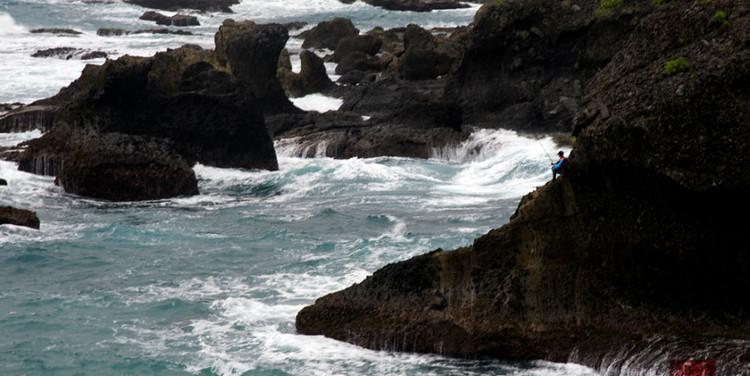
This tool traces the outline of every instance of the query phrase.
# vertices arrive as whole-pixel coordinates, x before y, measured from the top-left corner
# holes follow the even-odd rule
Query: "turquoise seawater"
[[[304,159],[285,157],[281,146],[280,172],[248,171],[196,166],[201,192],[200,196],[142,203],[114,203],[84,199],[63,193],[49,178],[18,172],[11,162],[0,162],[0,173],[11,185],[0,190],[0,202],[37,211],[43,223],[40,231],[0,225],[0,374],[5,375],[497,375],[570,375],[590,372],[577,366],[537,362],[518,364],[493,361],[463,361],[433,356],[370,351],[320,337],[296,335],[293,321],[297,312],[316,298],[358,282],[383,265],[439,248],[449,249],[471,243],[474,238],[506,222],[521,196],[549,178],[544,149],[555,147],[549,138],[538,142],[507,131],[479,131],[461,147],[436,152],[433,160],[394,158],[336,160],[324,158]],[[25,135],[2,135],[8,145]]]
[[[248,171],[196,166],[201,194],[194,197],[139,203],[114,203],[85,199],[62,192],[50,178],[21,173],[11,162],[0,162],[0,177],[9,180],[9,187],[0,187],[0,204],[35,210],[43,223],[40,231],[0,225],[0,375],[591,375],[584,367],[543,362],[514,363],[498,361],[458,360],[435,356],[371,351],[321,337],[297,336],[293,323],[297,311],[319,297],[357,283],[382,266],[439,248],[450,249],[472,243],[474,238],[506,222],[522,196],[549,179],[547,150],[556,148],[550,139],[535,141],[510,132],[482,130],[460,147],[435,151],[433,160],[386,158],[341,160],[295,158],[294,141],[279,142],[280,172]],[[78,76],[86,61],[30,58],[36,49],[66,46],[103,50],[116,57],[126,54],[145,55],[191,42],[212,48],[214,32],[226,15],[198,14],[202,26],[192,29],[196,36],[143,35],[109,38],[96,36],[99,27],[144,28],[156,26],[136,18],[145,10],[116,1],[92,2],[72,0],[0,0],[0,102],[30,102],[53,94]],[[345,5],[336,0],[244,0],[230,17],[262,22],[304,20],[312,23],[338,16],[350,17],[363,31],[376,26],[395,27],[417,22],[425,27],[467,25],[477,8],[426,13],[390,12],[361,4]],[[39,27],[72,27],[85,33],[75,38],[29,33]],[[40,132],[0,135],[0,147],[40,136]],[[300,102],[313,109],[338,106],[337,101],[313,96]],[[294,52],[300,49],[300,41],[292,38],[287,47]]]

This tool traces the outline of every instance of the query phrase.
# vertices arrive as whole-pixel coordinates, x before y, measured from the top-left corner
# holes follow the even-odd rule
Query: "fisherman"
[[[567,163],[567,159],[563,151],[559,151],[557,154],[559,158],[557,162],[555,163],[551,163],[553,175],[553,180],[555,180],[557,175],[561,174],[561,170],[563,166]]]

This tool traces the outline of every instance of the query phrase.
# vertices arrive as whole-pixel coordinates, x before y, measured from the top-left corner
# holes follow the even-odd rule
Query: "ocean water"
[[[592,370],[572,364],[451,359],[433,355],[401,354],[367,350],[325,338],[297,335],[293,324],[296,313],[317,298],[360,281],[379,267],[439,248],[450,249],[471,243],[476,237],[506,222],[522,196],[549,179],[549,153],[557,148],[550,139],[535,140],[502,130],[478,130],[461,146],[436,150],[432,159],[383,158],[338,160],[322,158],[298,159],[295,140],[278,140],[279,172],[222,169],[197,165],[201,194],[193,197],[137,203],[115,203],[86,199],[67,194],[53,184],[53,179],[19,172],[15,163],[0,161],[0,177],[9,180],[9,187],[0,187],[0,204],[35,210],[43,222],[40,231],[0,225],[0,375],[594,375]],[[125,54],[146,55],[190,42],[212,48],[214,32],[226,15],[198,14],[202,27],[191,28],[198,36],[145,35],[102,38],[95,35],[97,27],[144,28],[156,26],[136,19],[145,10],[116,1],[95,3],[72,0],[0,0],[0,102],[30,102],[53,94],[78,76],[86,61],[30,58],[36,49],[64,46],[103,50],[115,57]],[[391,12],[361,4],[345,5],[336,0],[244,0],[231,17],[262,22],[304,20],[312,23],[338,16],[350,17],[363,31],[375,26],[395,27],[417,22],[424,26],[452,26],[470,23],[475,8],[427,13]],[[314,95],[294,100],[301,109],[324,111],[341,106],[337,99]],[[72,27],[85,33],[79,37],[63,37],[28,33],[38,27]],[[10,146],[42,135],[39,131],[0,135],[0,146]],[[288,48],[299,51],[300,40],[291,39]]]

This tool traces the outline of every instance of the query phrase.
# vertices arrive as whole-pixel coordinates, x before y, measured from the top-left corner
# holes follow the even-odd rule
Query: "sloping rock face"
[[[579,108],[584,86],[622,47],[633,29],[644,15],[648,15],[654,7],[647,1],[626,1],[621,8],[609,15],[600,15],[598,1],[577,1],[574,6],[567,2],[505,0],[501,2],[490,2],[477,12],[461,62],[452,74],[450,96],[458,98],[464,111],[465,122],[476,126],[509,128],[527,131],[569,131],[573,116]]]
[[[576,115],[576,146],[563,176],[523,198],[508,224],[476,240],[472,246],[449,252],[440,250],[383,268],[359,284],[320,299],[298,313],[297,330],[305,334],[320,334],[375,349],[439,353],[456,356],[569,361],[585,364],[607,374],[641,373],[668,374],[670,361],[692,357],[716,359],[719,374],[745,374],[750,363],[750,302],[745,297],[750,285],[750,247],[741,218],[750,208],[750,179],[742,172],[750,153],[750,10],[736,1],[715,1],[705,4],[676,2],[650,9],[610,61],[588,84],[582,110]],[[679,56],[689,63],[677,72],[664,69]],[[715,19],[718,10],[728,13],[730,25]]]
[[[26,210],[5,206],[7,207],[0,207],[0,225],[8,224],[13,225],[27,227],[34,229],[40,229],[40,221],[36,214],[36,213]]]

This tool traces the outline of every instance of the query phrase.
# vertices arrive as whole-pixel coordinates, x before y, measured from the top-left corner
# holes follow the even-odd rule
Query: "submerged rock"
[[[105,58],[107,58],[108,54],[102,51],[94,51],[86,49],[71,47],[57,47],[37,51],[30,56],[40,58],[46,58],[53,57],[68,60],[74,59],[87,60]]]
[[[750,161],[750,85],[750,20],[740,4],[729,1],[716,1],[706,4],[678,3],[650,9],[625,38],[608,47],[619,47],[588,84],[581,110],[576,114],[576,147],[562,176],[523,198],[508,224],[481,237],[470,246],[448,252],[440,250],[383,268],[361,283],[321,298],[298,314],[296,323],[299,333],[329,336],[373,349],[437,353],[470,358],[537,359],[585,364],[607,374],[668,373],[669,365],[662,356],[677,359],[697,357],[717,360],[717,374],[743,374],[750,363],[750,302],[745,297],[750,285],[750,242],[740,218],[750,209],[750,180],[744,170]],[[590,39],[593,52],[601,48],[596,20],[586,32],[559,39],[560,43]],[[678,56],[689,62],[690,68],[677,73],[665,72],[665,65]],[[731,29],[710,21],[718,8],[733,16]],[[560,7],[559,1],[526,1],[530,15],[545,7]],[[593,2],[578,3],[584,12],[594,12]],[[499,23],[515,19],[514,13],[505,11]]]
[[[114,28],[101,28],[97,30],[97,35],[106,37],[127,35],[134,34],[163,34],[186,35],[195,35],[191,32],[182,30],[158,29],[151,29],[129,30]]]
[[[221,12],[232,13],[230,6],[238,4],[240,0],[125,0],[124,2],[148,8],[173,11],[185,9],[192,9],[210,12]]]
[[[40,229],[40,222],[35,212],[6,206],[4,207],[0,207],[0,225],[4,225],[8,224],[36,229]]]
[[[38,34],[45,33],[61,35],[80,35],[84,33],[73,29],[63,28],[39,28],[37,29],[32,29],[30,32],[34,34]]]

